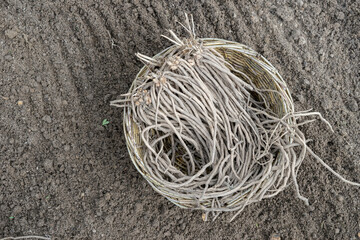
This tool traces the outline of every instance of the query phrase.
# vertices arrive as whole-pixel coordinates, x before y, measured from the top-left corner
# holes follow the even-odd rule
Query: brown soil
[[[268,239],[273,233],[280,234],[281,239],[356,239],[360,228],[360,189],[342,183],[309,156],[304,163],[298,176],[301,193],[310,199],[310,208],[295,197],[291,187],[276,197],[247,207],[232,224],[226,221],[232,216],[224,213],[214,222],[202,222],[201,212],[180,209],[153,191],[133,166],[128,155],[122,128],[122,110],[109,106],[109,101],[126,92],[142,64],[133,56],[137,51],[151,56],[170,44],[160,36],[170,28],[183,33],[176,21],[184,20],[183,12],[193,13],[201,37],[217,37],[241,42],[257,50],[272,62],[289,84],[298,110],[313,108],[323,114],[335,128],[334,135],[320,121],[303,128],[308,137],[315,140],[310,145],[326,162],[349,180],[360,181],[360,111],[359,51],[360,47],[360,1],[289,1],[279,0],[275,2],[259,0],[245,1],[194,1],[138,0],[70,1],[0,0],[0,237],[30,235],[50,236],[56,239]],[[111,122],[104,128],[101,123],[104,118]]]

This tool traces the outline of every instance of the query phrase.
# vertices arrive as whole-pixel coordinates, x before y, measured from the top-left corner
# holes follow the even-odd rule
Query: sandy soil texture
[[[160,36],[170,28],[180,33],[185,33],[176,22],[184,19],[184,12],[193,13],[199,36],[224,38],[246,44],[264,55],[280,72],[290,87],[298,110],[313,109],[321,112],[334,127],[336,133],[332,133],[320,121],[302,128],[308,137],[314,140],[310,145],[327,163],[349,180],[360,181],[360,82],[359,78],[360,22],[360,2],[328,0],[267,1],[263,0],[240,1],[230,0],[223,1],[111,0],[98,1],[56,0],[0,0],[0,237],[36,234],[61,239],[267,239],[273,234],[280,234],[281,239],[356,239],[360,230],[360,189],[342,183],[309,156],[304,162],[298,177],[301,193],[310,199],[310,208],[296,198],[291,187],[276,197],[247,207],[232,224],[226,221],[232,216],[225,213],[214,222],[203,222],[199,211],[181,210],[154,192],[133,166],[128,155],[122,129],[122,110],[109,106],[109,101],[126,92],[142,64],[134,57],[136,52],[153,55],[171,44]],[[102,127],[102,119],[108,119],[110,123]]]

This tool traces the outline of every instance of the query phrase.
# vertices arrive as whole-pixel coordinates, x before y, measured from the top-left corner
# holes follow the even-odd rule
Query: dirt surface
[[[291,89],[297,110],[313,108],[323,114],[335,128],[334,135],[320,121],[302,128],[307,136],[315,141],[309,146],[331,166],[349,180],[360,181],[360,111],[359,51],[360,47],[360,1],[254,1],[199,1],[133,0],[124,2],[115,0],[93,1],[70,1],[0,0],[0,237],[37,234],[59,239],[269,239],[272,234],[279,233],[282,239],[356,239],[360,230],[360,189],[341,182],[309,156],[304,162],[298,177],[301,193],[310,199],[310,208],[294,196],[294,190],[290,187],[276,197],[248,206],[234,222],[227,223],[232,214],[223,214],[214,222],[202,222],[201,212],[180,209],[153,191],[132,164],[128,155],[122,128],[122,109],[109,107],[109,101],[126,92],[142,64],[133,56],[137,52],[153,55],[169,45],[168,41],[160,37],[169,28],[184,33],[176,22],[184,19],[183,12],[193,13],[199,36],[224,38],[246,44],[261,53],[279,70]],[[103,128],[102,119],[108,119],[110,123]]]

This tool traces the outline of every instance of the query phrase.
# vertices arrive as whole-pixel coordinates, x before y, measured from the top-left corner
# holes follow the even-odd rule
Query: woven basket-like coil
[[[280,118],[286,114],[293,111],[292,106],[292,99],[285,82],[283,80],[276,69],[262,56],[255,51],[245,45],[230,41],[219,39],[209,38],[201,39],[205,48],[210,48],[214,49],[222,55],[228,64],[232,65],[235,69],[245,73],[256,87],[260,89],[273,90],[279,91],[285,93],[286,98],[282,97],[275,93],[268,91],[264,94],[266,100],[273,112]],[[124,119],[123,124],[128,150],[134,165],[139,172],[150,184],[156,191],[175,204],[183,208],[201,208],[199,204],[207,208],[211,207],[211,199],[199,203],[183,194],[179,194],[167,188],[153,178],[143,163],[143,146],[139,130],[131,115],[131,110],[129,106],[124,108]],[[251,191],[250,187],[238,193],[236,198],[227,203],[226,207],[230,210],[235,207],[243,204],[244,197]],[[147,66],[144,66],[137,75],[129,91],[130,92],[136,87],[138,79],[148,73],[149,70]],[[171,46],[154,56],[155,59],[164,57],[176,48],[176,46]],[[181,168],[185,166],[180,157],[176,162],[176,167]]]

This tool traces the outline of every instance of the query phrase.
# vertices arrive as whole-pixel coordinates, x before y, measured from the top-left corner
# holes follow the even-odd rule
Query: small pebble
[[[297,95],[297,97],[300,103],[305,103],[306,101],[305,97],[302,95]]]
[[[143,212],[143,205],[140,203],[136,203],[135,206],[135,211],[136,213],[140,213]]]
[[[276,234],[272,234],[270,240],[281,240],[280,234],[274,233]]]
[[[11,61],[12,60],[12,56],[9,54],[7,55],[3,58],[7,61]]]
[[[340,229],[336,228],[335,230],[335,234],[339,234],[340,233]]]
[[[359,239],[360,237],[360,230],[357,235],[358,237]]]
[[[110,193],[106,193],[105,196],[105,200],[107,200],[107,201],[111,199],[111,194]]]
[[[332,101],[329,99],[325,98],[321,103],[321,104],[325,110],[331,109],[333,106]]]
[[[43,219],[39,219],[38,223],[37,224],[38,227],[43,227],[44,225],[44,220]]]
[[[338,195],[338,199],[341,203],[342,202],[344,201],[344,197],[340,195],[339,197]]]
[[[65,151],[69,151],[70,150],[70,146],[69,145],[65,145],[64,148]]]
[[[104,98],[104,101],[107,102],[109,101],[112,95],[110,94],[106,94]]]
[[[105,223],[112,225],[111,224],[113,223],[114,219],[114,217],[110,215],[105,218]]]
[[[294,18],[294,12],[291,8],[287,7],[281,7],[283,8],[278,8],[276,12],[280,18],[281,17],[284,21],[288,22],[292,21]]]
[[[320,62],[324,62],[325,58],[325,55],[323,54],[321,55],[320,56]]]
[[[339,12],[337,13],[337,17],[339,20],[343,20],[345,18],[345,14],[343,12]]]
[[[24,151],[24,147],[18,147],[17,150],[20,154],[21,153]]]
[[[19,101],[16,103],[20,106],[22,106],[23,105],[23,101]]]
[[[44,167],[45,171],[49,172],[53,171],[54,167],[53,166],[53,160],[51,159],[46,159],[44,162]]]
[[[54,147],[56,148],[60,148],[61,147],[61,143],[57,140],[56,139],[52,142]]]
[[[180,225],[180,228],[183,232],[186,228],[186,225],[187,224],[183,223]]]
[[[28,86],[24,85],[24,87],[23,85],[21,89],[24,93],[28,93],[30,88]]]
[[[299,45],[305,45],[306,43],[306,39],[305,38],[301,36],[300,38],[299,36]]]
[[[18,31],[15,29],[9,29],[5,31],[5,36],[6,36],[10,39],[16,38],[15,37],[18,35]]]
[[[253,12],[251,15],[251,21],[254,23],[258,23],[259,21],[259,17]]]
[[[22,208],[19,206],[15,206],[12,213],[14,215],[16,215],[22,212]]]
[[[44,121],[48,123],[51,123],[52,121],[51,117],[49,115],[45,115],[42,119]]]
[[[346,105],[349,110],[353,112],[357,112],[359,109],[359,107],[356,100],[354,99],[350,99],[347,103]]]
[[[94,99],[94,95],[92,94],[90,94],[85,97],[89,100],[93,100]]]
[[[72,13],[76,12],[77,8],[75,5],[72,5],[70,8],[70,12]]]
[[[51,137],[49,133],[45,132],[43,132],[43,135],[46,140],[49,140]]]

